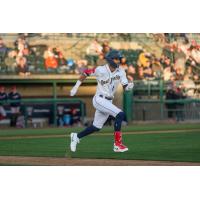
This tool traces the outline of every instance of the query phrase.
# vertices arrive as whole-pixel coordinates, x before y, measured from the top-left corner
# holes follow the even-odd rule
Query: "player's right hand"
[[[125,89],[127,91],[129,91],[133,89],[134,85],[134,83],[133,82],[129,82]]]
[[[77,88],[75,87],[73,87],[70,92],[70,96],[74,96],[77,92]]]

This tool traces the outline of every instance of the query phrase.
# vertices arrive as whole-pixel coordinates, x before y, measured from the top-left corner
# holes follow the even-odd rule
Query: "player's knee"
[[[92,125],[92,127],[95,132],[100,131],[100,128],[95,127],[97,126]]]
[[[121,112],[117,114],[116,119],[116,120],[123,121],[125,118],[125,113],[123,112]]]

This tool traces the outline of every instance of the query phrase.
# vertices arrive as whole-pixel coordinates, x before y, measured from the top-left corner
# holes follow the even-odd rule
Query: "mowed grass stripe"
[[[9,140],[22,139],[26,139],[43,138],[59,138],[70,137],[70,134],[68,134],[64,133],[66,134],[47,135],[49,134],[41,135],[26,135],[8,136],[4,136],[0,137],[0,140]],[[154,131],[149,131],[127,132],[123,132],[123,135],[132,134],[158,134],[175,133],[189,133],[191,132],[196,133],[200,133],[200,129],[191,129],[189,130],[174,130]],[[91,134],[91,136],[98,136],[113,135],[113,133],[105,133],[107,132],[99,133],[100,132]]]
[[[18,156],[51,157],[65,157],[66,154],[68,157],[77,158],[118,159],[137,160],[150,160],[171,161],[194,162],[200,162],[200,135],[195,132],[185,132],[183,133],[149,134],[128,134],[123,137],[124,142],[129,148],[129,152],[119,153],[114,153],[112,149],[113,145],[113,137],[111,134],[107,135],[102,134],[102,136],[98,138],[98,134],[91,136],[82,139],[80,144],[78,145],[77,152],[73,153],[69,152],[69,147],[70,141],[69,137],[53,138],[42,138],[6,140],[0,140],[0,156]]]
[[[4,129],[0,129],[0,137],[15,136],[23,136],[32,135],[30,136],[37,135],[61,135],[70,134],[70,132],[79,132],[85,128],[83,127],[76,127],[72,128],[70,127],[68,128],[54,128],[34,129],[8,129],[10,130]],[[200,130],[200,124],[146,124],[142,125],[138,125],[124,126],[122,128],[123,132],[136,132],[155,131],[164,131],[169,130],[167,131],[173,130],[171,131],[178,130],[189,130],[187,131],[194,130]],[[105,127],[99,132],[102,133],[113,133],[113,127]]]

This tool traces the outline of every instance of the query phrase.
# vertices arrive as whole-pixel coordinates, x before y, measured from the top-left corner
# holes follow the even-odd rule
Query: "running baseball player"
[[[125,115],[123,111],[117,107],[112,103],[114,96],[114,94],[117,88],[119,83],[121,83],[123,87],[126,91],[128,90],[132,90],[133,86],[132,82],[128,82],[125,71],[120,67],[120,61],[122,57],[121,53],[116,50],[111,50],[105,57],[107,64],[98,67],[92,70],[87,70],[82,74],[77,82],[70,92],[70,96],[74,96],[77,92],[79,87],[86,78],[91,75],[96,76],[97,82],[98,83],[96,93],[93,99],[93,105],[96,110],[94,118],[93,124],[81,132],[79,133],[71,133],[71,142],[70,147],[72,152],[75,152],[77,145],[83,137],[100,130],[110,115],[115,118],[114,129],[114,146],[113,148],[114,152],[124,152],[129,150],[122,142],[122,138],[121,125],[125,117]]]

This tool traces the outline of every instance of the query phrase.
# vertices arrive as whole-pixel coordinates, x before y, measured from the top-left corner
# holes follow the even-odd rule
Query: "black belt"
[[[113,98],[112,97],[108,97],[101,95],[99,95],[99,97],[104,98],[108,100],[113,100]]]

